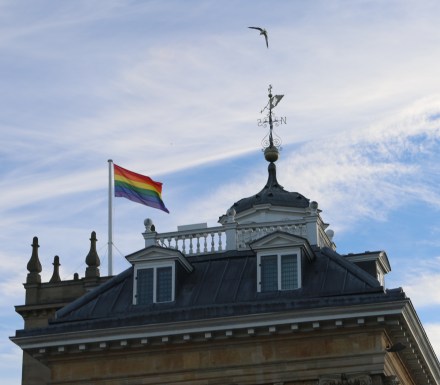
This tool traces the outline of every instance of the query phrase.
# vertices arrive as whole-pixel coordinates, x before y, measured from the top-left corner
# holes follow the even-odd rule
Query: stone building
[[[23,384],[139,385],[143,384],[220,385],[340,385],[440,385],[440,365],[410,300],[400,288],[386,289],[385,276],[391,269],[386,253],[382,251],[340,255],[336,250],[332,232],[322,218],[318,204],[295,192],[286,191],[278,182],[275,163],[279,154],[271,138],[265,154],[269,163],[267,184],[257,193],[234,203],[219,219],[219,226],[209,227],[205,224],[181,226],[176,232],[158,233],[152,221],[145,220],[145,248],[126,256],[130,267],[114,277],[100,277],[95,233],[92,234],[85,278],[61,281],[57,272],[59,261],[54,260],[54,274],[49,283],[41,283],[38,241],[34,239],[32,256],[28,265],[25,305],[15,308],[25,319],[24,328],[11,338],[23,351]]]

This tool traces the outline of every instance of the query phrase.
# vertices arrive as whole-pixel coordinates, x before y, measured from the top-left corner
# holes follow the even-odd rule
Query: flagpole
[[[112,205],[113,201],[112,186],[112,173],[113,163],[112,159],[108,159],[109,167],[109,179],[108,200],[109,204],[108,209],[108,275],[111,276],[113,275],[112,260],[112,254],[113,244],[112,237],[113,233],[112,224]]]

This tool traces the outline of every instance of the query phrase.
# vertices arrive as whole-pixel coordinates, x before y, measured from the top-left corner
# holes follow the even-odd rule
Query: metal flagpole
[[[113,162],[110,158],[108,161],[109,165],[109,180],[108,199],[109,203],[108,212],[108,275],[111,276],[113,275],[112,270],[112,253],[113,245],[112,236],[113,232],[112,225],[112,211],[113,193],[112,189],[113,179],[112,174]]]

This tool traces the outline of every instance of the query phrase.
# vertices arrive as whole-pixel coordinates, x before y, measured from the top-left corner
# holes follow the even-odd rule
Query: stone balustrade
[[[226,240],[225,228],[221,225],[216,227],[208,228],[204,228],[193,230],[181,231],[156,234],[156,244],[165,247],[176,249],[180,251],[184,254],[192,255],[197,254],[213,253],[225,250]]]
[[[146,246],[157,245],[178,250],[187,255],[194,255],[218,252],[229,250],[244,250],[248,249],[250,243],[264,236],[276,231],[280,231],[307,238],[307,226],[305,222],[298,223],[298,221],[281,222],[260,224],[247,224],[227,223],[221,226],[211,227],[204,226],[199,228],[194,228],[187,230],[181,230],[174,232],[158,233],[153,230],[147,231],[143,234],[146,241]]]

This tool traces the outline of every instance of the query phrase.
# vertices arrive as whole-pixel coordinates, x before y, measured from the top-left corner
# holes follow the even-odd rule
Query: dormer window
[[[293,290],[301,287],[300,249],[293,250],[285,250],[274,253],[257,254],[258,264],[257,278],[258,280],[258,291],[263,292],[287,290]]]
[[[312,262],[315,256],[306,238],[280,231],[276,231],[258,239],[250,244],[251,248],[257,253],[257,292],[266,292],[296,290],[302,287],[302,262]]]
[[[146,267],[144,266],[136,266],[135,272],[136,284],[135,304],[148,304],[174,301],[174,290],[175,274],[174,263],[171,265]]]
[[[146,305],[171,302],[175,301],[176,295],[176,291],[179,286],[179,282],[183,275],[193,271],[192,265],[188,262],[183,254],[177,250],[156,246],[151,246],[125,257],[133,266],[133,305]]]

